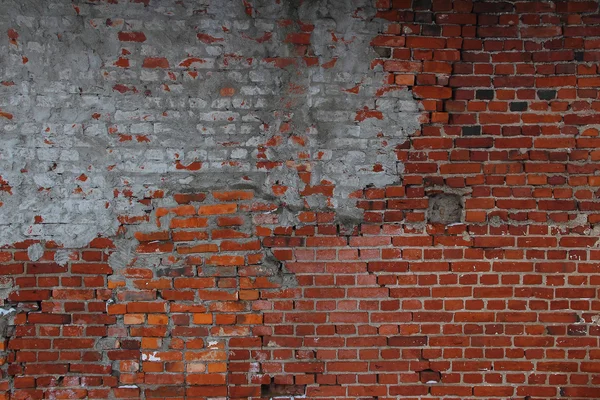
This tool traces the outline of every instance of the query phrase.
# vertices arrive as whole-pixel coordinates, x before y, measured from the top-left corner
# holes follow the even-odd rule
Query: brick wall
[[[131,0],[35,2],[0,0],[0,94],[0,129],[5,147],[0,152],[0,290],[2,294],[2,394],[6,399],[115,398],[174,399],[237,398],[418,399],[482,398],[517,399],[600,398],[600,284],[599,115],[600,8],[597,1],[340,0],[332,1],[179,1]]]

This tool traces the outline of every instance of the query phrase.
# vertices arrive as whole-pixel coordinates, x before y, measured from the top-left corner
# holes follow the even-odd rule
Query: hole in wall
[[[261,385],[261,396],[270,398],[275,397],[304,396],[306,391],[306,385],[280,384],[271,383]]]
[[[429,204],[427,214],[427,219],[429,223],[434,223],[449,224],[461,222],[463,209],[461,196],[455,194],[441,193],[429,196]]]

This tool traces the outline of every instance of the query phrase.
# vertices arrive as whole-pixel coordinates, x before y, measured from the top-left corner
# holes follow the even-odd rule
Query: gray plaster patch
[[[28,247],[27,251],[29,260],[32,261],[37,261],[43,256],[44,252],[44,248],[39,243],[35,243]]]
[[[108,262],[109,266],[114,270],[121,270],[125,268],[131,261],[135,253],[136,242],[132,237],[125,239],[120,239],[115,241],[116,250],[109,255]]]
[[[253,1],[250,16],[242,1],[207,2],[200,0],[182,2],[151,1],[149,6],[130,2],[115,4],[70,1],[0,0],[0,83],[0,133],[3,144],[0,153],[0,246],[26,239],[51,240],[70,248],[83,247],[98,235],[111,236],[117,232],[119,215],[142,215],[147,208],[138,201],[160,190],[167,194],[211,188],[253,187],[260,198],[278,198],[282,207],[293,211],[305,207],[335,209],[345,221],[361,220],[350,193],[368,186],[384,186],[398,181],[403,168],[393,150],[418,128],[419,106],[406,88],[381,92],[386,76],[381,67],[371,68],[371,61],[377,57],[369,42],[385,29],[385,21],[375,19],[371,0]],[[286,193],[276,196],[273,186],[288,186]],[[332,186],[332,193],[320,193],[318,186]],[[291,225],[294,217],[285,216]]]
[[[9,331],[11,327],[14,327],[14,318],[17,313],[17,310],[13,308],[0,308],[0,338],[6,338],[11,336]],[[3,287],[0,291],[4,292]]]
[[[429,197],[429,204],[427,212],[427,218],[428,222],[433,223],[449,224],[461,222],[463,209],[462,204],[461,197],[455,194],[441,193]]]
[[[11,293],[14,288],[14,280],[5,278],[1,278],[0,281],[0,305],[4,306],[9,303],[8,298],[9,294]],[[8,310],[0,308],[0,315],[5,316],[12,309]]]
[[[62,266],[66,265],[70,259],[70,255],[69,251],[63,250],[57,250],[54,254],[54,261],[58,264]]]

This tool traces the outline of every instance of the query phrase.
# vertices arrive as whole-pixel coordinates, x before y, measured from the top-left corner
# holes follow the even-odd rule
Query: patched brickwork
[[[598,61],[600,57],[600,9],[597,1],[350,0],[201,0],[0,1],[0,222],[1,366],[0,397],[10,399],[91,398],[194,399],[217,398],[411,399],[511,399],[600,398],[600,307],[598,288],[600,281],[598,174]]]
[[[28,238],[50,240],[67,247],[82,247],[98,235],[111,236],[118,231],[118,216],[146,212],[137,201],[156,192],[172,193],[216,188],[251,187],[263,198],[279,198],[283,209],[297,211],[307,203],[311,209],[334,208],[351,219],[361,219],[350,194],[371,185],[379,187],[397,182],[403,169],[395,151],[411,134],[420,129],[418,104],[406,86],[390,86],[382,66],[373,64],[378,55],[370,44],[386,26],[385,20],[374,18],[377,11],[368,1],[352,2],[336,0],[316,6],[318,2],[260,2],[247,9],[242,1],[135,4],[125,3],[4,2],[3,30],[10,32],[3,42],[3,89],[8,102],[2,105],[5,145],[2,151],[2,181],[6,188],[0,212],[4,223],[11,227],[0,234],[0,243],[7,244]],[[290,224],[297,223],[292,212],[288,215]]]

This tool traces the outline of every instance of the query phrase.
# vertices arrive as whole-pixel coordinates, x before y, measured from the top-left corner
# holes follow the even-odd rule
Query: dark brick
[[[502,13],[513,12],[515,6],[509,2],[503,1],[484,1],[480,2],[474,2],[474,7],[473,11],[476,13]]]
[[[526,111],[528,106],[527,102],[511,102],[510,105],[510,110],[513,111]]]
[[[432,5],[432,0],[413,0],[413,9],[416,10],[430,10]]]
[[[437,25],[423,25],[422,28],[422,34],[425,36],[440,36],[442,33],[442,27]]]
[[[465,136],[470,136],[481,135],[481,126],[465,126],[463,127],[462,128],[462,134]]]
[[[538,98],[541,100],[551,100],[555,98],[557,93],[556,90],[539,90],[538,93]]]
[[[476,93],[476,99],[483,100],[492,100],[494,97],[494,91],[492,90],[477,90]]]
[[[425,23],[429,23],[433,22],[433,14],[429,12],[419,12],[415,13],[415,22]]]

